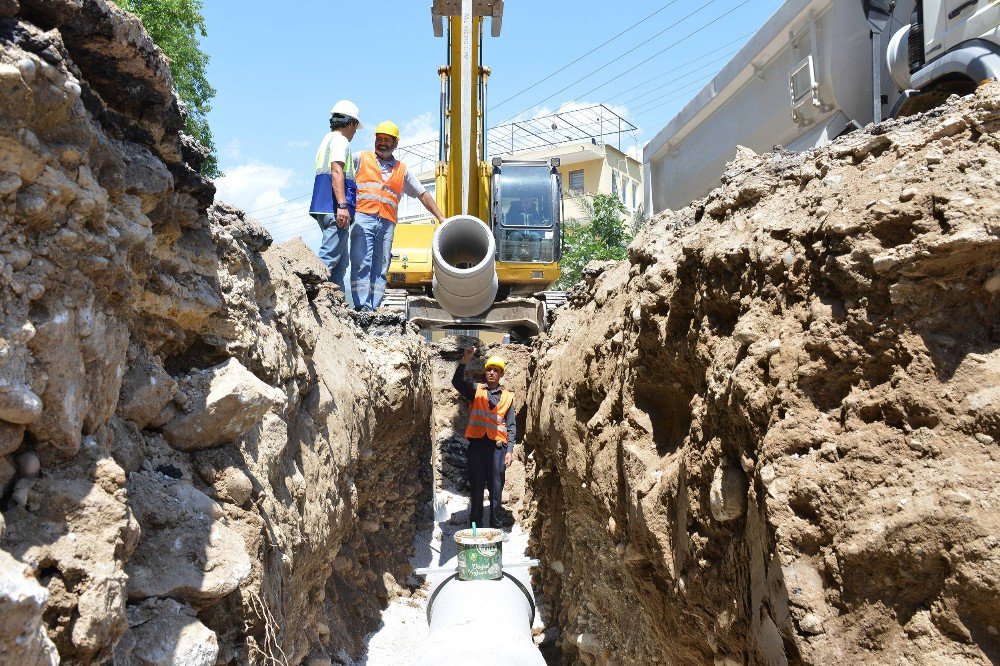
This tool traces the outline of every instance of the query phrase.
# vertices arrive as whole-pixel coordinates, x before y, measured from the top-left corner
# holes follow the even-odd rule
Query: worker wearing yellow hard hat
[[[405,194],[417,199],[441,223],[444,218],[433,197],[412,173],[392,154],[399,144],[400,134],[398,126],[390,121],[382,121],[375,129],[374,151],[365,151],[354,157],[358,192],[355,222],[350,234],[351,282],[350,287],[352,304],[359,311],[375,311],[382,302],[386,286],[386,278],[391,258],[391,249],[400,201]]]
[[[465,379],[466,368],[476,349],[471,347],[466,349],[453,377],[452,384],[462,397],[470,402],[468,425],[464,434],[469,443],[466,453],[467,461],[467,478],[470,485],[470,522],[483,527],[484,492],[487,487],[490,493],[490,507],[489,526],[495,529],[512,524],[511,516],[501,507],[506,468],[513,462],[516,433],[516,411],[513,406],[514,393],[500,385],[507,368],[506,363],[500,356],[490,356],[485,363],[485,383],[474,384]]]

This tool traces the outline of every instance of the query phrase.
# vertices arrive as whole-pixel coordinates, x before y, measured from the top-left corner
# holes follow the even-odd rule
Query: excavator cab
[[[496,244],[497,273],[501,284],[510,286],[509,293],[529,295],[543,290],[558,278],[561,243],[561,177],[558,171],[559,159],[544,161],[506,161],[498,157],[492,160],[491,189],[491,225]]]

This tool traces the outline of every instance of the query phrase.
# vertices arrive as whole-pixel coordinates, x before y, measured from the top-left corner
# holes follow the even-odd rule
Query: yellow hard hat
[[[490,356],[487,360],[485,364],[485,369],[490,369],[488,368],[494,367],[498,369],[502,372],[505,372],[506,366],[504,360],[499,357],[495,356]]]
[[[399,140],[400,136],[398,125],[390,121],[382,121],[375,129],[375,134],[382,134],[391,136],[398,140]]]

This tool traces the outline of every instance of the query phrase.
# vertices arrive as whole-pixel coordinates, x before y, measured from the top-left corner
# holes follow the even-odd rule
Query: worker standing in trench
[[[515,411],[513,407],[513,392],[501,387],[500,382],[506,370],[506,363],[500,357],[492,356],[485,363],[485,384],[474,384],[465,379],[465,370],[475,351],[474,346],[465,349],[451,383],[463,398],[470,402],[469,421],[464,437],[470,441],[467,450],[467,479],[470,485],[470,522],[483,527],[483,509],[484,491],[488,484],[490,492],[490,527],[498,529],[513,522],[511,516],[500,508],[506,468],[512,463],[516,432]]]

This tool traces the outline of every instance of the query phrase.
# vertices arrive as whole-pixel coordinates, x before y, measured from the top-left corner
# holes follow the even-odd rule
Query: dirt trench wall
[[[135,20],[102,0],[0,0],[0,561],[0,663],[67,663],[329,663],[331,658],[360,655],[363,635],[377,626],[379,609],[408,576],[416,507],[427,500],[431,367],[423,343],[396,321],[384,321],[377,335],[365,335],[349,317],[318,259],[299,242],[273,247],[266,231],[234,208],[212,204],[215,189],[194,170],[205,155],[181,130],[183,121],[165,59]]]
[[[818,151],[757,156],[742,149],[718,190],[689,208],[654,220],[631,246],[629,261],[590,268],[586,287],[572,296],[548,337],[536,345],[527,418],[528,468],[534,554],[546,562],[539,581],[553,604],[565,663],[722,664],[995,663],[1000,660],[1000,183],[1000,86],[993,84],[924,116],[857,131]]]

